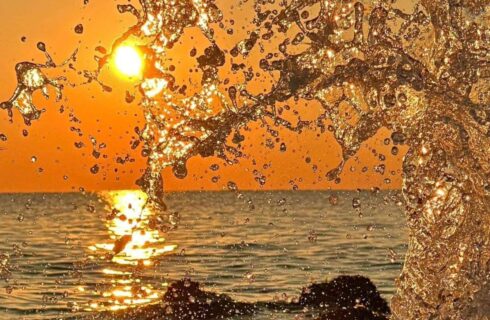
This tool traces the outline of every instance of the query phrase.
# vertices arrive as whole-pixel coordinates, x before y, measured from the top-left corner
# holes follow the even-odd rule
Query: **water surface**
[[[158,302],[171,281],[187,277],[203,283],[205,289],[228,294],[237,300],[250,302],[293,299],[307,283],[328,279],[340,274],[361,274],[371,278],[387,299],[394,293],[394,280],[400,271],[407,239],[402,210],[388,200],[389,193],[335,192],[339,202],[333,206],[332,192],[245,192],[238,198],[235,193],[208,192],[171,193],[168,197],[169,209],[179,212],[180,220],[175,231],[164,233],[150,229],[157,215],[149,210],[140,211],[144,200],[142,193],[135,191],[119,191],[87,196],[79,194],[47,194],[1,195],[0,265],[9,282],[3,281],[0,293],[0,319],[52,319],[99,313],[104,310],[116,310]],[[288,318],[294,316],[281,314],[274,316],[265,311],[253,319]],[[360,197],[362,215],[351,206],[353,197]],[[114,255],[114,247],[118,241],[122,250]],[[123,246],[121,239],[126,235],[132,236]]]

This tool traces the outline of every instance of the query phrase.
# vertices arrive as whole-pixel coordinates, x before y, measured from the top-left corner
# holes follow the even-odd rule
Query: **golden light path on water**
[[[142,191],[114,191],[101,194],[102,198],[108,203],[109,215],[106,220],[108,236],[107,241],[96,243],[88,248],[91,252],[90,258],[94,260],[102,260],[110,265],[103,270],[104,277],[110,280],[109,286],[105,286],[97,293],[103,297],[102,302],[91,302],[86,311],[119,310],[154,302],[158,300],[161,294],[150,284],[145,283],[141,275],[145,269],[151,267],[157,258],[176,249],[176,245],[167,245],[160,232],[150,227],[151,219],[154,215],[152,211],[144,207],[146,196]],[[163,282],[161,286],[167,286]],[[86,289],[80,287],[81,291]]]

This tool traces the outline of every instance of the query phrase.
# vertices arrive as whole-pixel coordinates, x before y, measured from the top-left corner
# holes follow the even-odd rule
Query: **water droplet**
[[[37,47],[40,51],[45,52],[46,52],[46,46],[44,42],[38,42],[37,45]]]
[[[352,199],[352,207],[355,209],[359,209],[361,206],[361,200],[358,198],[356,197]]]
[[[77,24],[79,25],[76,25],[74,29],[75,33],[80,34],[82,34],[84,31],[84,26],[81,24]]]
[[[93,174],[97,174],[98,173],[100,169],[98,165],[96,164],[90,168],[90,172]]]
[[[328,199],[329,203],[332,205],[337,205],[339,200],[337,195],[330,195]]]

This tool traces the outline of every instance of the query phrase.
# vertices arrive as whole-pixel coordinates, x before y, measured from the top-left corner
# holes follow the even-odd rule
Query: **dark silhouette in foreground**
[[[388,304],[381,296],[376,287],[368,278],[361,276],[340,276],[330,281],[322,283],[316,283],[304,288],[299,299],[299,305],[306,307],[315,307],[327,310],[327,313],[320,319],[384,319],[390,312]]]
[[[253,304],[235,302],[227,295],[204,291],[199,288],[199,283],[193,282],[189,280],[181,280],[171,284],[163,299],[164,303],[167,304],[167,309],[176,319],[211,319],[229,317],[239,315],[253,314],[255,308]]]
[[[200,287],[199,283],[185,279],[171,283],[160,304],[125,311],[121,316],[122,319],[133,319],[150,320],[162,319],[195,320],[222,319],[239,315],[252,315],[256,310],[256,305],[249,303],[235,302],[229,296],[212,292],[203,291]]]
[[[186,320],[223,319],[240,315],[252,315],[259,310],[267,309],[285,311],[302,310],[320,315],[318,320],[387,320],[390,313],[389,305],[381,296],[374,285],[368,278],[360,276],[340,276],[330,281],[322,283],[316,283],[304,288],[297,302],[291,303],[278,303],[274,302],[266,303],[250,303],[236,302],[227,295],[204,291],[200,288],[199,283],[186,279],[174,282],[169,287],[160,304],[126,311],[117,318],[128,319],[171,319]]]

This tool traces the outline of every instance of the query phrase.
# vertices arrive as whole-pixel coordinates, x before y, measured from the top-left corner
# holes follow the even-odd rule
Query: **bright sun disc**
[[[139,51],[135,47],[129,46],[122,46],[117,49],[115,56],[115,65],[120,72],[128,77],[132,77],[140,75],[143,67],[143,60],[141,55]]]

